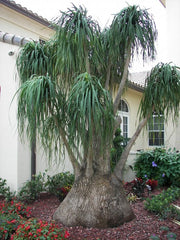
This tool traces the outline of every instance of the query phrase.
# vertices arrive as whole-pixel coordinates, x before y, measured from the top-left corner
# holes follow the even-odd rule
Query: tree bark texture
[[[67,226],[78,226],[91,227],[102,228],[115,227],[133,219],[135,217],[133,212],[126,198],[121,182],[116,181],[116,183],[112,180],[110,175],[106,176],[96,175],[91,178],[88,178],[84,176],[76,180],[71,190],[61,204],[54,214],[53,218]]]

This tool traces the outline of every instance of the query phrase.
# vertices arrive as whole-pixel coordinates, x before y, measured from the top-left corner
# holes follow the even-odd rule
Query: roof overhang
[[[144,87],[140,85],[130,81],[128,81],[128,87],[136,91],[140,92],[144,92]]]
[[[166,0],[159,0],[162,4],[165,8],[166,6]]]
[[[35,21],[47,27],[52,28],[51,23],[46,19],[40,16],[35,13],[34,13],[26,8],[21,6],[21,5],[14,2],[15,1],[5,0],[0,0],[0,3],[9,8],[25,16],[30,18]]]

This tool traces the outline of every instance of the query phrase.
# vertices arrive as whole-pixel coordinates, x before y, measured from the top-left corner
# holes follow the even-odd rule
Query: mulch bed
[[[150,236],[154,235],[158,236],[162,240],[167,240],[167,232],[160,229],[163,225],[164,226],[168,227],[170,232],[174,232],[177,236],[177,240],[180,239],[180,226],[175,223],[171,220],[160,220],[156,215],[148,213],[144,208],[144,204],[142,200],[139,200],[132,204],[132,207],[136,217],[135,219],[118,227],[114,228],[103,229],[89,228],[84,228],[80,226],[78,227],[65,227],[62,224],[58,223],[59,226],[65,228],[70,234],[69,240],[149,240]],[[53,215],[60,203],[58,199],[54,196],[50,195],[44,195],[38,200],[29,205],[32,209],[32,216],[42,220],[48,221],[48,222],[52,220]],[[160,192],[158,188],[153,194],[156,194]],[[180,199],[176,204],[180,205]]]

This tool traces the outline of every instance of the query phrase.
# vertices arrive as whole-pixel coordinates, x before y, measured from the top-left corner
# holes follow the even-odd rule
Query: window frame
[[[127,102],[123,99],[122,98],[118,107],[117,115],[120,116],[122,121],[120,125],[121,133],[124,138],[127,139],[129,138],[129,108]],[[123,111],[121,110],[122,104],[121,106],[122,100],[126,105],[127,111]],[[127,131],[124,131],[124,120],[125,122],[124,117],[127,121],[127,124],[126,122],[127,127]]]
[[[154,113],[148,123],[148,145],[151,147],[157,147],[164,146],[165,142],[165,125],[164,116],[163,114],[157,115],[159,114]],[[155,136],[151,137],[150,138],[150,133],[152,136],[152,134]],[[156,121],[157,118],[159,122]]]

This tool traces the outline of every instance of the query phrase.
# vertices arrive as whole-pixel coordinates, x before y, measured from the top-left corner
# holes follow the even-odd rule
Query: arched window
[[[119,105],[118,108],[118,115],[121,116],[122,121],[120,126],[123,137],[127,139],[129,136],[129,111],[127,103],[123,100],[121,100]]]

